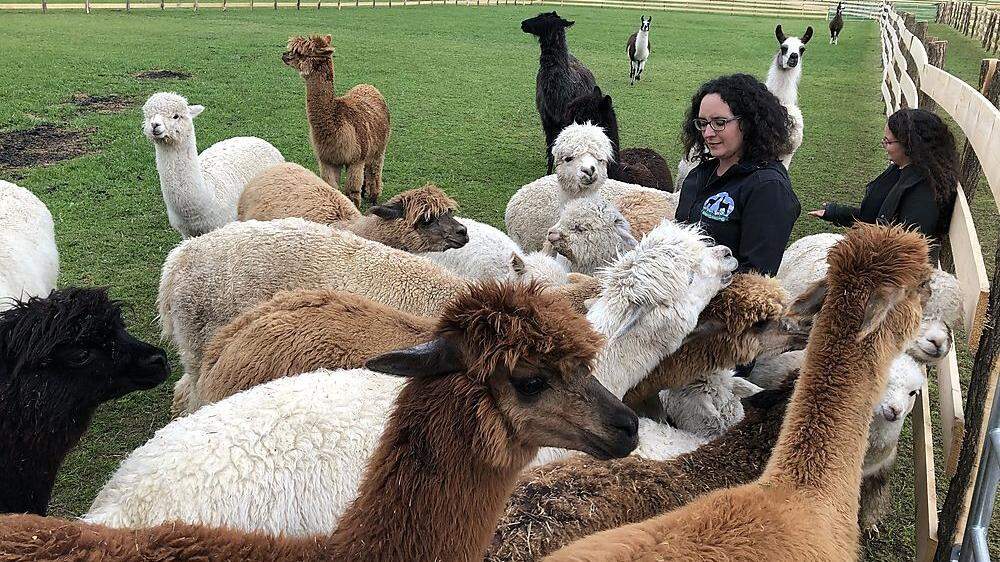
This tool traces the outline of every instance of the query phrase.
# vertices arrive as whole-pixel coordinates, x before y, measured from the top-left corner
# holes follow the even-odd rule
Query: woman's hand
[[[807,212],[809,215],[814,216],[822,219],[825,215],[825,208],[828,204],[828,202],[823,202],[822,205],[823,208]]]

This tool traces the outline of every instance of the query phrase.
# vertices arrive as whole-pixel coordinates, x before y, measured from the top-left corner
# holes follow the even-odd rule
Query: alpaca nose
[[[610,425],[615,429],[627,437],[632,437],[638,435],[638,417],[630,410],[620,411],[610,422]]]
[[[900,415],[900,409],[895,406],[889,406],[887,407],[883,407],[883,415],[888,422],[893,422],[899,419]]]
[[[560,239],[560,235],[559,231],[555,230],[549,230],[547,234],[547,240],[550,242],[555,242],[559,240]]]
[[[142,366],[154,370],[161,370],[169,373],[169,363],[166,354],[162,350],[157,353],[150,355],[142,361]]]

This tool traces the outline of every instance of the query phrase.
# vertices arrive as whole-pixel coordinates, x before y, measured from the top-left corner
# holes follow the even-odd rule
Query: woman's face
[[[711,155],[720,160],[738,159],[742,156],[743,148],[743,136],[739,121],[729,121],[722,131],[715,131],[711,125],[705,127],[701,133],[705,143]],[[729,105],[716,93],[712,93],[705,96],[701,102],[698,117],[709,121],[719,119],[731,119],[735,117]]]
[[[909,164],[910,160],[905,151],[905,147],[898,140],[886,124],[884,131],[883,145],[887,153],[889,159],[898,166],[903,167]]]

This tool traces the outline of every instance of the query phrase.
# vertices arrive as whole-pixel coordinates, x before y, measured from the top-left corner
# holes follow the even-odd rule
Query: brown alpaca
[[[349,199],[339,191],[332,187],[311,171],[296,163],[287,162],[271,166],[257,175],[247,184],[238,201],[238,220],[271,220],[280,218],[297,217],[324,224],[340,222],[351,222],[361,217],[361,213]]]
[[[668,461],[652,461],[635,456],[603,462],[581,457],[542,466],[523,474],[498,524],[486,557],[487,562],[531,562],[589,534],[640,521],[676,508],[711,490],[744,484],[760,477],[778,437],[794,380],[793,376],[786,384],[773,390],[762,391],[744,400],[745,417],[715,440],[689,453]]]
[[[310,127],[310,139],[319,164],[322,178],[335,189],[339,189],[341,167],[346,167],[345,195],[360,208],[363,184],[367,201],[372,205],[376,205],[382,189],[382,168],[390,132],[390,118],[386,101],[377,88],[367,84],[356,85],[342,96],[336,96],[334,89],[333,48],[330,35],[309,37],[290,37],[282,61],[297,70],[306,82],[306,109]]]
[[[466,561],[480,560],[500,512],[521,470],[541,446],[572,447],[605,458],[626,456],[637,444],[637,418],[589,374],[603,339],[560,298],[542,294],[539,287],[483,283],[450,305],[440,319],[432,342],[380,356],[367,364],[375,370],[408,377],[360,487],[360,494],[331,535],[293,539],[171,522],[145,530],[117,529],[52,518],[19,515],[0,518],[0,561],[76,561],[113,560],[122,562],[213,561]]]
[[[714,297],[700,315],[698,325],[679,349],[665,359],[641,382],[627,392],[623,400],[629,407],[647,417],[659,418],[660,410],[658,392],[665,388],[679,388],[708,373],[749,363],[759,357],[772,357],[784,352],[804,348],[808,337],[808,326],[786,319],[788,295],[779,282],[772,278],[754,274],[739,274],[733,277],[733,282]]]
[[[414,315],[348,292],[326,289],[285,291],[242,314],[215,334],[206,349],[195,390],[200,405],[216,402],[231,395],[275,379],[323,368],[359,368],[368,360],[383,353],[429,341],[433,336],[436,319]],[[571,307],[577,312],[585,313],[577,293],[589,299],[598,295],[600,287],[596,278],[578,274],[570,284],[544,289],[556,295],[568,296]]]
[[[848,561],[857,559],[859,491],[872,408],[886,381],[890,362],[907,344],[919,326],[923,301],[929,293],[930,270],[926,240],[921,235],[901,229],[866,225],[853,228],[842,242],[829,251],[829,275],[796,302],[805,309],[821,306],[806,351],[806,357],[779,439],[764,473],[756,483],[713,492],[665,515],[586,537],[545,558],[550,561],[647,560]]]

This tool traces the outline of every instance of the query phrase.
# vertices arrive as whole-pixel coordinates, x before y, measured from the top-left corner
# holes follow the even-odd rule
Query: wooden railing
[[[978,159],[996,201],[1000,202],[1000,111],[980,91],[931,63],[924,42],[914,32],[921,34],[927,27],[905,21],[888,3],[884,8],[881,24],[883,79],[881,86],[887,115],[903,107],[916,108],[923,100],[932,102],[955,121],[965,134],[972,152]],[[963,292],[962,322],[970,351],[980,349],[987,309],[990,286],[975,225],[968,201],[975,191],[975,185],[960,186],[947,241],[951,263]],[[915,537],[917,561],[933,560],[937,551],[940,560],[935,466],[932,433],[930,395],[925,384],[914,411],[913,425],[916,517]],[[959,470],[960,456],[966,457],[966,447],[980,448],[981,443],[968,443],[970,437],[982,436],[981,426],[969,435],[966,423],[967,408],[963,406],[959,366],[954,345],[951,352],[936,368],[943,449],[944,477],[951,478]],[[958,514],[949,512],[949,538],[961,537],[961,526],[967,512],[971,486],[966,490],[949,490],[949,497],[957,493],[963,498]],[[997,372],[995,365],[988,365],[985,374],[986,381],[974,381],[995,387]],[[969,422],[981,425],[983,420],[981,404],[974,404],[977,415]]]

